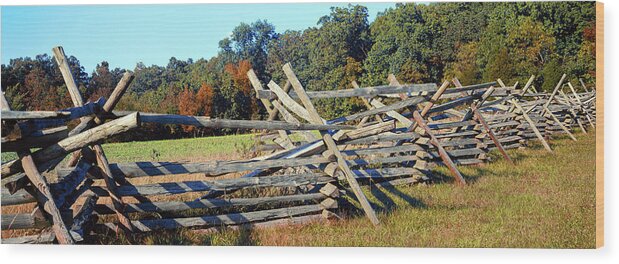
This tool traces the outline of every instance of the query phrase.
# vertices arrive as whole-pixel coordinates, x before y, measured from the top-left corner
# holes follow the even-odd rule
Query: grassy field
[[[464,187],[459,187],[451,183],[451,178],[445,169],[435,171],[443,180],[427,185],[405,186],[394,188],[365,188],[366,193],[378,212],[382,226],[374,228],[357,208],[344,212],[345,219],[341,220],[297,226],[262,229],[229,230],[208,234],[198,234],[189,230],[166,231],[128,237],[119,237],[114,234],[99,237],[89,242],[96,244],[170,244],[197,245],[253,245],[276,246],[384,246],[407,247],[476,247],[593,248],[595,244],[595,175],[595,140],[593,132],[587,135],[579,134],[577,143],[564,138],[550,140],[555,151],[552,155],[536,144],[526,149],[508,151],[517,164],[513,167],[496,156],[494,162],[479,166],[462,167],[461,171],[470,184]],[[116,161],[157,159],[190,160],[212,155],[232,155],[238,142],[251,142],[249,136],[233,136],[220,139],[208,138],[145,143],[112,144],[104,146],[110,159]],[[150,156],[153,149],[161,154],[156,158]]]
[[[150,141],[119,143],[103,144],[103,148],[110,162],[150,161],[168,161],[191,160],[198,160],[204,158],[211,158],[215,156],[220,156],[224,157],[249,148],[253,145],[252,134],[245,134],[241,135],[235,135],[186,139]],[[2,153],[2,162],[9,161],[17,157],[16,153]]]

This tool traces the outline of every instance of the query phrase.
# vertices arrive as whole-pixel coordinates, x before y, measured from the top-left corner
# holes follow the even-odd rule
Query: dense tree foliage
[[[595,11],[593,2],[520,2],[516,3],[495,2],[491,3],[465,3],[399,4],[380,13],[371,24],[368,20],[368,9],[360,4],[332,8],[330,13],[318,19],[316,26],[300,31],[277,32],[274,26],[265,20],[238,24],[229,37],[219,41],[219,53],[210,59],[182,60],[172,57],[166,66],[145,65],[139,61],[133,70],[136,76],[127,93],[118,105],[118,109],[236,119],[265,119],[266,113],[245,75],[252,68],[264,84],[272,80],[283,86],[286,78],[280,68],[289,61],[307,90],[332,90],[352,88],[351,82],[356,81],[363,86],[387,84],[387,75],[393,72],[402,82],[411,83],[440,82],[457,76],[464,85],[501,79],[508,83],[523,82],[532,74],[537,75],[536,84],[538,89],[551,90],[562,74],[566,73],[572,78],[582,77],[586,83],[595,82]],[[14,109],[25,110],[58,109],[72,105],[62,78],[54,60],[45,54],[30,58],[17,58],[2,66],[2,88]],[[94,71],[88,75],[75,57],[69,57],[69,63],[76,80],[85,98],[92,100],[108,96],[124,73],[122,69],[109,69],[109,64],[104,61],[97,65]],[[331,100],[316,100],[317,108],[326,119],[360,110],[365,106],[356,99],[335,99]],[[143,133],[146,138],[162,138],[194,136],[237,132],[228,130],[223,131],[199,130],[189,127],[167,126],[146,126],[146,130],[158,131],[160,133]]]

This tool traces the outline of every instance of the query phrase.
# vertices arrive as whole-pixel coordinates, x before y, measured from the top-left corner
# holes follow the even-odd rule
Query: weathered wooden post
[[[574,105],[569,98],[563,91],[559,90],[560,95],[562,96],[565,101],[565,102],[568,107],[568,111],[571,113],[572,117],[576,122],[580,128],[583,132],[583,133],[587,134],[587,130],[585,128],[576,112],[574,110]],[[545,104],[545,108],[548,109],[548,108]]]
[[[129,231],[133,230],[131,223],[126,215],[123,211],[124,205],[123,201],[115,195],[116,184],[109,168],[109,164],[100,145],[98,144],[93,146],[93,150],[95,151],[97,163],[106,175],[104,179],[109,192],[114,202],[114,206],[120,223]],[[63,48],[59,46],[53,48],[54,57],[58,64],[72,99],[75,106],[81,106],[84,102],[71,73]],[[121,89],[112,93],[116,100],[109,100],[112,102],[107,105],[107,110],[104,105],[104,111],[112,111],[111,110],[121,98],[133,77],[132,75],[124,75],[128,77],[120,82]],[[101,120],[97,119],[97,123],[102,124]]]
[[[593,129],[596,126],[594,125],[588,112],[584,106],[583,102],[581,101],[580,97],[576,92],[574,88],[570,82],[568,82],[568,85],[574,96],[578,104],[578,108],[582,111],[585,116]]]
[[[531,76],[523,88],[522,92],[519,94],[522,96],[526,94],[528,90],[535,78],[535,75],[531,75]]]
[[[554,122],[558,124],[561,128],[573,141],[577,141],[577,140],[571,132],[565,126],[558,118],[553,112],[546,108],[546,112],[554,121]]]
[[[18,152],[18,155],[21,160],[21,165],[24,170],[27,177],[30,181],[35,189],[38,203],[51,216],[53,224],[53,230],[59,243],[64,244],[74,244],[75,242],[68,229],[57,206],[46,179],[39,172],[29,149]],[[2,92],[0,102],[2,110],[10,110],[8,103],[3,93]]]
[[[583,78],[579,78],[579,81],[584,90],[588,93],[589,93],[589,91],[586,86],[583,80],[581,79]]]
[[[547,109],[550,104],[557,93],[562,86],[565,79],[567,75],[565,74],[563,74],[561,78],[555,87],[555,88],[548,99],[549,100],[545,103],[543,108],[546,109]]]
[[[328,132],[320,130],[324,142],[328,150],[330,150],[336,158],[338,166],[343,172],[347,180],[360,203],[366,215],[374,225],[379,225],[379,221],[374,211],[359,185],[352,170],[350,169],[346,160],[342,155],[331,135]],[[303,104],[310,118],[310,122],[316,124],[323,124],[324,120],[321,118],[311,102],[310,98],[307,95],[302,85],[297,78],[289,63],[288,63],[283,66],[284,72],[286,75],[297,95]]]
[[[542,144],[546,149],[548,151],[552,153],[552,149],[551,148],[546,141],[543,136],[537,128],[536,124],[529,116],[525,111],[516,101],[516,100],[513,99],[509,102],[512,104],[516,107],[516,109],[520,111],[524,119],[526,120],[533,131]]]

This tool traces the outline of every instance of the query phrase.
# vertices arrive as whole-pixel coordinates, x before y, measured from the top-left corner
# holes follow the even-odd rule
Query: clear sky
[[[346,6],[347,3],[289,3],[285,4],[188,4],[166,5],[108,5],[54,6],[1,6],[1,62],[6,65],[11,58],[24,57],[33,57],[38,54],[51,54],[51,48],[57,45],[63,46],[66,53],[77,57],[89,74],[97,64],[104,60],[109,62],[111,68],[117,67],[131,69],[140,61],[146,64],[166,65],[171,56],[181,59],[194,58],[210,58],[217,54],[219,41],[230,34],[234,27],[242,22],[250,23],[262,18],[273,24],[279,33],[289,29],[298,30],[315,26],[320,17],[329,13],[331,6]],[[362,3],[369,8],[370,22],[381,12],[390,7],[394,7],[396,3]]]

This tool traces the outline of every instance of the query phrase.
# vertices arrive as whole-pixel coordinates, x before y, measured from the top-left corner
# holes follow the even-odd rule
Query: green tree
[[[541,89],[546,92],[551,92],[559,81],[564,72],[562,65],[559,59],[553,57],[549,62],[545,64],[543,69],[541,73],[542,81],[542,85]]]
[[[455,61],[448,64],[445,75],[445,79],[450,79],[454,77],[458,78],[461,84],[465,85],[469,85],[478,82],[480,73],[479,68],[477,64],[477,59],[478,53],[477,49],[478,43],[476,42],[469,42],[458,47],[458,51],[456,55]]]

